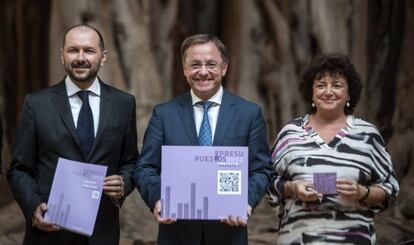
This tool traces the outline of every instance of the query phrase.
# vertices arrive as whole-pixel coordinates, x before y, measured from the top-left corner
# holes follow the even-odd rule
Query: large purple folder
[[[247,200],[248,186],[248,147],[187,146],[162,146],[161,196],[161,201],[162,207],[161,216],[179,219],[194,220],[218,220],[226,218],[230,215],[237,216],[247,220],[247,210],[248,204]]]
[[[58,161],[48,202],[48,210],[45,215],[44,219],[58,225],[65,229],[84,235],[91,236],[93,232],[94,227],[102,193],[102,186],[107,170],[107,166],[86,163],[68,160],[60,157]]]

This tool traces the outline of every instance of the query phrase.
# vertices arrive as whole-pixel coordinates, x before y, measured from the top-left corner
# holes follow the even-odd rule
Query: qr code
[[[92,191],[92,198],[94,199],[98,199],[100,196],[100,192],[98,191]]]
[[[230,195],[235,194],[241,194],[241,171],[229,170],[219,170],[218,173],[218,188],[217,193],[220,194]]]

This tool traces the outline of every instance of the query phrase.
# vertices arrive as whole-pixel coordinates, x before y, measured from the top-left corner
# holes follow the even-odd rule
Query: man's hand
[[[52,232],[52,231],[56,231],[62,229],[58,226],[53,224],[46,221],[45,221],[43,217],[48,208],[46,203],[41,203],[41,204],[37,206],[32,217],[32,226],[37,228],[43,231]]]
[[[239,217],[236,217],[229,215],[227,219],[224,219],[220,221],[231,226],[247,226],[247,220],[243,219]],[[248,205],[247,212],[248,216],[250,216],[252,211],[252,209],[250,205]]]
[[[176,219],[168,218],[163,218],[160,216],[161,208],[161,202],[162,201],[158,200],[155,205],[153,213],[157,221],[161,224],[171,224],[176,222],[177,221]]]
[[[105,194],[113,198],[118,199],[122,198],[124,194],[124,186],[123,177],[119,175],[113,175],[105,177],[103,184],[103,190]]]

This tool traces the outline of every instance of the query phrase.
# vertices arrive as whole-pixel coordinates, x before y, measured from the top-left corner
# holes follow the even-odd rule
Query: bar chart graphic
[[[175,146],[162,146],[161,196],[161,216],[179,219],[190,220],[214,220],[226,218],[230,215],[238,216],[247,220],[247,188],[248,154],[247,147]],[[218,179],[219,177],[218,172],[222,171],[231,173],[236,172],[239,177],[237,184],[225,180],[224,191],[223,190],[223,180]],[[231,192],[235,186],[239,188],[238,192]]]
[[[166,217],[170,217],[180,219],[193,219],[191,220],[199,219],[197,220],[203,219],[207,220],[209,216],[208,215],[208,197],[206,196],[201,197],[203,201],[201,207],[197,207],[196,202],[196,183],[191,183],[190,186],[191,191],[190,192],[190,202],[186,203],[178,202],[176,207],[177,213],[171,211],[171,186],[165,186],[165,199],[162,199],[162,207],[164,207],[163,216]],[[184,206],[184,211],[183,209]]]
[[[65,204],[63,203],[64,199],[64,193],[60,193],[58,203],[49,203],[48,207],[49,213],[49,217],[50,221],[57,224],[61,224],[66,227],[67,223],[68,217],[70,213],[71,205],[66,203]]]

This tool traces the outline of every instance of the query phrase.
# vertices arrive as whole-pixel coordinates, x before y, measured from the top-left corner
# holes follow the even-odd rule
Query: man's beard
[[[72,81],[83,82],[88,82],[93,81],[96,76],[97,76],[97,72],[91,71],[89,71],[86,75],[86,77],[84,74],[80,75],[78,75],[71,70],[69,71],[67,71],[68,76],[70,77]]]
[[[95,78],[96,77],[99,70],[99,68],[97,69],[92,69],[92,64],[91,66],[88,62],[84,62],[81,64],[78,63],[80,62],[73,62],[70,68],[72,69],[66,69],[66,71],[68,75],[71,79],[72,81],[83,82],[92,82]],[[88,69],[88,70],[80,75],[76,74],[76,73],[74,70],[78,68],[84,68]]]

